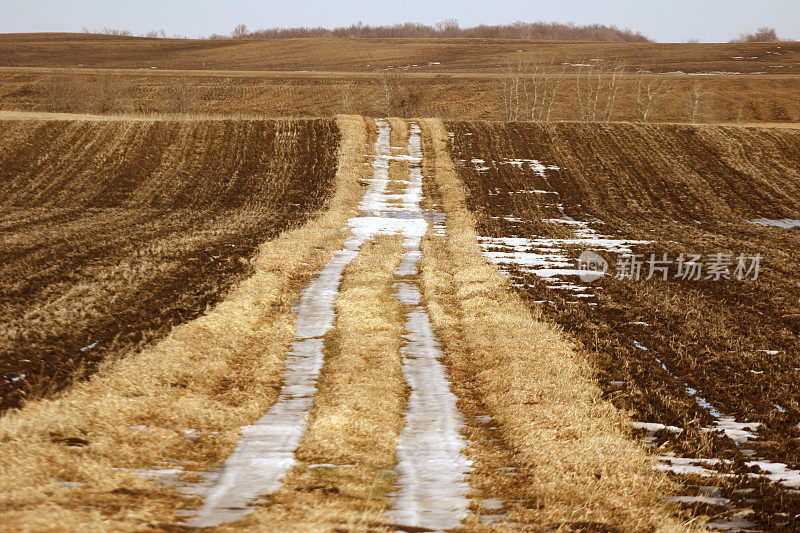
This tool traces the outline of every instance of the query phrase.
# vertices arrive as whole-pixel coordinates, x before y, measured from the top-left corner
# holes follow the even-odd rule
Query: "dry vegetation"
[[[668,487],[666,480],[653,472],[644,452],[626,435],[626,418],[603,399],[584,359],[558,331],[507,289],[506,282],[494,268],[486,264],[476,244],[475,217],[467,210],[467,199],[448,152],[446,131],[439,121],[425,120],[426,153],[432,158],[426,163],[447,216],[447,239],[428,238],[423,249],[422,285],[431,320],[444,341],[450,375],[465,380],[455,384],[457,392],[475,395],[461,401],[462,408],[481,404],[497,426],[496,434],[503,447],[510,449],[519,472],[510,491],[501,494],[512,522],[524,522],[539,530],[567,529],[611,531],[682,530],[658,498]]]
[[[558,72],[544,76],[557,91],[547,97],[547,114],[541,117],[534,105],[533,80],[528,81],[529,97],[520,96],[518,111],[508,112],[509,86],[519,76],[506,73],[471,75],[446,75],[385,72],[377,73],[258,73],[246,72],[112,71],[71,69],[57,72],[0,74],[0,109],[43,112],[96,113],[179,117],[183,114],[256,117],[307,117],[330,116],[340,113],[357,113],[367,116],[434,116],[450,120],[534,120],[565,121],[586,120],[589,116],[581,112],[578,79],[585,80],[586,73]],[[618,76],[612,113],[595,115],[600,120],[666,122],[788,123],[800,121],[800,104],[795,96],[798,81],[794,76],[724,75],[693,76],[634,74],[627,72]],[[663,83],[662,91],[654,99],[640,96],[650,83]],[[604,80],[600,98],[606,104],[610,80]],[[641,112],[648,103],[650,107],[646,117]]]
[[[81,122],[83,121],[0,121],[0,235],[2,239],[0,278],[0,410],[66,387],[74,377],[89,375],[105,364],[166,335],[175,326],[202,315],[240,281],[254,272],[250,259],[260,244],[290,227],[299,226],[324,207],[332,192],[338,134],[333,121],[195,121]]]
[[[799,44],[795,43],[664,44],[563,42],[498,39],[362,39],[340,38],[254,40],[195,40],[131,39],[102,35],[0,35],[0,109],[81,113],[179,114],[183,113],[272,116],[332,116],[338,113],[357,113],[368,116],[433,116],[454,120],[635,120],[678,122],[787,122],[800,120],[800,105],[796,97]],[[579,105],[596,92],[604,112],[589,113]],[[535,108],[545,97],[547,113]],[[518,110],[509,113],[509,98]],[[535,93],[548,85],[547,95]]]
[[[537,194],[519,194],[526,190],[555,190],[567,215],[579,220],[596,221],[591,225],[603,234],[652,241],[637,247],[636,252],[661,254],[762,253],[759,281],[693,281],[673,280],[627,281],[605,278],[592,284],[593,299],[578,302],[566,292],[547,289],[542,278],[512,268],[512,278],[531,307],[562,326],[582,344],[582,350],[592,362],[606,397],[641,421],[665,423],[686,429],[680,438],[663,431],[654,443],[685,457],[711,457],[731,460],[730,471],[737,475],[722,483],[724,496],[755,511],[753,518],[766,528],[797,528],[798,494],[748,477],[745,455],[727,437],[699,431],[713,420],[684,389],[687,384],[723,413],[741,422],[761,422],[760,439],[747,445],[763,458],[800,467],[800,415],[798,379],[800,288],[795,259],[800,250],[797,230],[761,227],[746,221],[755,218],[800,218],[797,202],[800,185],[800,131],[700,126],[641,125],[452,123],[448,126],[455,134],[452,147],[460,175],[469,189],[468,204],[478,221],[478,233],[485,236],[564,237],[564,226],[541,221],[556,215]],[[511,159],[534,159],[557,167],[546,182],[531,168],[499,163]],[[715,515],[725,509],[700,504],[693,513]],[[687,491],[710,481],[686,478]],[[484,159],[487,170],[476,170],[472,158]],[[661,369],[660,360],[678,379]]]
[[[367,139],[365,124],[360,117],[340,117],[339,124],[342,134],[336,178],[336,191],[325,214],[260,246],[252,261],[252,275],[206,315],[174,329],[162,342],[104,368],[87,381],[76,384],[58,398],[29,403],[22,411],[7,412],[0,422],[0,512],[4,530],[140,530],[176,522],[176,511],[188,503],[178,493],[131,470],[176,467],[184,470],[183,481],[199,481],[196,473],[222,461],[234,447],[241,426],[258,418],[277,397],[284,358],[294,333],[291,305],[314,272],[343,244],[342,226],[351,215],[360,196],[359,180],[364,172],[363,155]]]
[[[270,495],[265,507],[243,521],[244,527],[277,531],[310,531],[353,530],[389,531],[384,513],[388,506],[388,495],[395,487],[394,465],[398,434],[403,424],[402,414],[405,406],[406,387],[401,370],[400,348],[403,316],[393,288],[394,270],[399,263],[403,248],[401,238],[384,236],[364,245],[359,255],[345,271],[336,305],[336,325],[326,337],[326,356],[311,412],[309,429],[296,453],[298,463],[284,479],[282,488]]]
[[[433,26],[409,22],[388,26],[374,26],[359,24],[331,29],[323,28],[273,28],[248,31],[244,24],[238,25],[231,34],[234,38],[261,39],[318,38],[323,37],[356,38],[444,38],[505,39],[584,41],[638,42],[650,42],[646,37],[637,32],[599,24],[582,26],[571,24],[549,23],[541,22],[527,23],[519,21],[511,24],[495,25],[481,25],[461,29],[456,19],[444,19]]]

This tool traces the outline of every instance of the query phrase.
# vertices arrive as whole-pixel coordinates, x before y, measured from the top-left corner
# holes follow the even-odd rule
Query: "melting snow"
[[[687,393],[694,397],[698,404],[704,409],[715,419],[712,425],[701,429],[706,432],[721,431],[738,446],[756,438],[760,422],[737,422],[733,416],[725,416],[720,411],[704,398],[698,396],[698,391],[688,385],[684,385]],[[758,458],[744,463],[748,466],[759,468],[764,473],[749,474],[754,477],[764,477],[774,482],[790,488],[800,488],[800,470],[793,470],[783,463],[777,463]],[[721,463],[719,459],[677,458],[667,456],[658,458],[670,464],[657,465],[658,469],[680,474],[723,475],[704,467]],[[634,427],[646,429],[652,433],[659,429],[661,425],[648,423],[634,422]],[[674,379],[678,380],[657,357],[656,360]],[[749,457],[753,455],[753,451],[739,448],[743,454]]]
[[[696,496],[668,496],[664,498],[665,501],[670,502],[674,502],[688,504],[703,504],[725,506],[730,503],[730,500],[723,497],[702,495],[698,495]]]
[[[784,218],[785,219],[774,219],[760,218],[748,221],[754,224],[765,226],[780,227],[785,229],[789,229],[793,228],[800,227],[800,220]]]
[[[245,426],[234,451],[225,462],[218,480],[194,491],[206,496],[202,508],[184,523],[190,526],[206,527],[241,518],[253,510],[252,505],[259,497],[277,490],[281,479],[295,462],[294,453],[307,429],[307,417],[316,388],[316,381],[323,363],[323,335],[333,327],[335,302],[343,271],[358,254],[363,243],[379,234],[400,234],[404,236],[404,257],[395,274],[402,277],[416,274],[421,240],[428,229],[428,219],[433,220],[436,231],[443,231],[443,214],[423,212],[419,205],[422,198],[421,142],[419,125],[411,124],[408,156],[394,156],[391,152],[389,123],[377,119],[378,135],[373,162],[374,172],[360,205],[362,215],[347,222],[351,233],[344,245],[303,292],[297,311],[296,335],[287,358],[283,385],[278,399],[265,416],[249,426]],[[450,392],[444,367],[438,360],[442,354],[413,278],[398,283],[398,298],[408,307],[403,349],[403,373],[412,388],[406,414],[406,424],[399,438],[397,471],[399,489],[394,498],[396,509],[390,513],[396,523],[445,529],[458,526],[468,510],[466,474],[471,464],[461,453],[466,445],[460,434],[463,423],[456,407],[455,396]],[[408,161],[410,168],[405,192],[398,195],[387,194],[391,160]],[[316,464],[312,468],[342,465]]]
[[[479,236],[478,242],[485,256],[505,274],[510,275],[513,269],[533,274],[546,280],[548,288],[564,290],[579,293],[578,297],[592,297],[587,284],[579,283],[577,278],[585,272],[578,268],[577,260],[571,257],[568,249],[577,247],[585,249],[603,250],[617,254],[631,253],[632,246],[649,243],[646,241],[617,239],[600,233],[589,227],[589,222],[574,219],[566,215],[558,191],[551,189],[531,189],[516,191],[504,191],[508,194],[533,194],[552,197],[552,201],[544,202],[543,207],[555,209],[560,213],[559,217],[542,219],[543,222],[567,227],[573,234],[572,238],[516,237],[497,237]],[[557,165],[547,165],[536,159],[503,159],[491,163],[499,165],[505,164],[520,167],[526,166],[536,172],[549,187],[548,172],[560,170]],[[480,158],[474,158],[468,161],[478,170],[488,170],[487,162]],[[500,217],[492,217],[513,222],[523,222],[512,214]],[[498,195],[502,191],[498,189],[493,192]]]
[[[422,176],[420,166],[412,164],[403,205],[407,212],[417,213],[420,229],[405,234],[403,259],[395,274],[403,280],[396,283],[398,299],[406,308],[406,316],[404,342],[401,347],[403,375],[411,388],[405,415],[405,425],[398,438],[396,473],[399,488],[392,496],[393,509],[386,513],[393,522],[404,526],[421,527],[443,530],[459,526],[468,513],[468,484],[466,478],[472,463],[461,454],[467,445],[460,433],[465,424],[456,406],[456,398],[449,388],[446,370],[439,360],[443,355],[439,342],[434,333],[414,277],[418,272],[417,264],[421,256],[420,243],[427,222],[422,216],[419,204],[422,196]],[[413,123],[409,130],[409,153],[422,159],[420,128]]]

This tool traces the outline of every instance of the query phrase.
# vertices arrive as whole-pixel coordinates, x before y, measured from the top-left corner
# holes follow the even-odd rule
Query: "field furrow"
[[[713,527],[794,527],[797,518],[798,448],[796,298],[797,281],[790,257],[797,246],[797,235],[790,229],[765,225],[797,218],[797,132],[736,128],[576,124],[534,125],[452,123],[450,145],[469,194],[465,200],[476,218],[483,255],[499,267],[532,309],[565,328],[594,367],[606,398],[634,414],[636,432],[657,455],[660,470],[676,473],[685,490],[669,500],[681,503],[691,515],[714,517]],[[720,253],[732,261],[715,280],[711,271],[688,275],[677,273],[679,258],[696,257],[696,271]],[[589,249],[605,262],[606,275],[584,278],[577,258]],[[760,253],[759,275],[736,276],[737,257],[751,258]],[[625,278],[622,257],[641,257],[641,271]]]
[[[12,138],[14,149],[0,153],[0,172],[3,176],[0,215],[6,222],[0,232],[0,395],[0,410],[62,390],[75,380],[91,375],[103,364],[136,351],[168,334],[171,328],[199,316],[254,270],[250,261],[261,243],[317,214],[331,198],[337,135],[332,121],[121,122],[117,123],[31,121],[0,121],[0,138]]]
[[[302,289],[341,246],[344,240],[341,230],[358,202],[366,133],[361,117],[341,117],[337,123],[343,134],[334,196],[329,201],[329,210],[304,225],[258,245],[258,252],[252,260],[252,274],[204,316],[173,328],[163,340],[107,366],[85,381],[76,383],[56,398],[29,402],[22,410],[7,412],[0,420],[1,462],[4,475],[0,480],[0,508],[6,529],[91,529],[138,530],[181,521],[176,514],[183,507],[203,502],[174,488],[175,484],[202,486],[210,482],[202,475],[231,455],[243,426],[257,420],[278,398],[284,365],[295,331],[292,305]]]

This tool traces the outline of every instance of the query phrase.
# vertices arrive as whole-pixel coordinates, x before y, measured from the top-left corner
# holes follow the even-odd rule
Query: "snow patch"
[[[781,219],[774,219],[761,218],[757,219],[753,219],[749,221],[751,223],[771,227],[778,227],[788,229],[800,227],[800,220],[787,218]]]
[[[391,495],[392,508],[386,515],[396,524],[442,530],[458,527],[468,514],[468,488],[467,477],[472,463],[462,454],[467,445],[461,434],[464,422],[456,406],[456,397],[450,390],[446,370],[440,360],[443,356],[440,343],[433,330],[416,281],[414,277],[418,272],[417,264],[421,256],[420,243],[424,232],[411,231],[404,234],[404,256],[395,274],[403,280],[395,284],[398,300],[406,307],[405,334],[401,349],[403,374],[411,389],[405,414],[405,424],[398,438],[396,471],[398,490]],[[422,174],[418,165],[411,164],[403,207],[409,212],[417,213],[418,221],[427,224],[420,209],[420,200],[422,196]],[[416,123],[409,127],[409,154],[422,156],[420,130]]]

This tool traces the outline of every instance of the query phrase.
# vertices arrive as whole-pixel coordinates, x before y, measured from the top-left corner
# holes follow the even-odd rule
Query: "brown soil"
[[[231,70],[259,70],[369,72],[384,68],[417,65],[408,70],[426,72],[502,72],[507,62],[546,60],[557,57],[568,63],[578,64],[593,58],[624,58],[632,70],[642,69],[654,72],[763,71],[774,65],[797,70],[800,42],[703,44],[687,43],[630,43],[555,41],[535,41],[504,39],[395,39],[313,38],[257,41],[228,39],[208,40],[184,39],[153,39],[77,34],[0,34],[0,66],[135,68]]]
[[[592,361],[605,395],[619,407],[632,411],[636,420],[674,425],[687,430],[680,438],[660,433],[655,443],[684,456],[731,459],[731,471],[743,475],[722,483],[726,497],[755,510],[751,518],[770,529],[797,527],[800,499],[796,493],[744,477],[748,471],[743,454],[727,437],[699,432],[713,420],[685,390],[687,384],[719,410],[741,422],[760,422],[759,439],[746,445],[760,456],[800,468],[800,404],[798,324],[800,285],[794,258],[800,250],[799,230],[762,227],[745,221],[755,218],[800,218],[798,203],[800,155],[797,132],[736,128],[661,126],[546,125],[454,123],[448,126],[455,133],[452,150],[469,193],[468,202],[479,223],[480,236],[565,237],[564,226],[542,222],[543,218],[558,216],[539,195],[518,193],[525,190],[554,190],[569,217],[587,221],[602,234],[652,241],[635,249],[636,253],[661,254],[762,253],[761,272],[758,281],[615,280],[609,276],[592,284],[593,299],[576,299],[569,292],[547,289],[542,279],[515,269],[510,276],[527,302],[578,339]],[[546,181],[530,169],[497,162],[512,159],[535,159],[561,169],[546,171]],[[701,515],[722,511],[701,505],[691,511]],[[737,489],[756,488],[745,503]],[[709,480],[686,479],[686,486],[708,484]],[[477,171],[472,158],[483,159],[486,171]],[[616,257],[606,254],[612,266]]]
[[[800,122],[800,104],[796,96],[800,47],[798,43],[696,44],[601,43],[472,39],[295,39],[264,41],[217,40],[164,40],[66,34],[31,34],[27,35],[0,35],[0,109],[75,113],[198,114],[235,114],[267,116],[331,116],[338,113],[357,113],[368,116],[433,116],[451,120],[510,120],[506,107],[510,68],[514,73],[523,65],[528,74],[516,77],[526,82],[526,89],[520,91],[518,121],[531,119],[529,101],[533,96],[532,69],[549,78],[550,88],[560,79],[552,107],[551,120],[579,120],[578,83],[586,84],[587,65],[605,65],[600,100],[607,101],[610,69],[624,66],[610,119],[620,121],[639,120],[639,84],[661,79],[668,90],[653,104],[648,121],[685,122],[785,123]]]
[[[326,205],[335,171],[338,133],[333,121],[154,122],[74,122],[0,121],[0,174],[3,178],[0,199],[0,234],[2,238],[0,288],[0,409],[19,406],[21,402],[63,389],[75,378],[89,375],[103,365],[164,336],[176,325],[200,316],[253,270],[248,260],[258,245],[290,227],[301,224]]]

